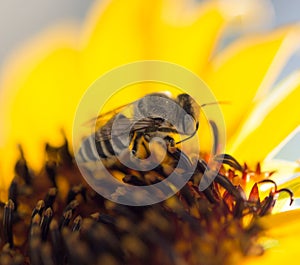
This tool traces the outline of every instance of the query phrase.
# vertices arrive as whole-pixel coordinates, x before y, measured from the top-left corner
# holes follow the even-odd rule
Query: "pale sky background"
[[[83,20],[89,8],[94,1],[90,0],[22,0],[0,0],[0,69],[6,56],[23,41],[36,34],[44,28],[56,23],[70,19],[79,21]],[[275,11],[275,21],[273,27],[293,22],[300,21],[300,0],[272,0]],[[284,151],[284,158],[288,158],[293,161],[300,158],[300,132]],[[300,52],[298,52],[290,61],[282,75],[285,75],[295,69],[300,67]]]
[[[0,0],[0,65],[7,54],[22,41],[37,33],[42,29],[54,23],[68,19],[74,19],[80,21],[83,19],[88,9],[94,1],[90,0],[24,0]],[[273,0],[276,16],[275,26],[291,22],[300,21],[300,0]]]

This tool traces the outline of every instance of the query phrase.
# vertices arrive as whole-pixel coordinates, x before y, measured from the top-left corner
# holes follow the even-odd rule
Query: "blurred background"
[[[66,0],[62,1],[56,0],[28,0],[24,1],[16,0],[12,0],[8,1],[0,1],[0,68],[6,56],[23,42],[31,36],[38,34],[41,30],[59,22],[71,20],[82,21],[91,5],[95,1],[89,0]]]
[[[45,28],[53,24],[59,23],[61,21],[71,20],[82,21],[94,1],[92,0],[66,0],[62,1],[58,0],[28,0],[24,1],[16,0],[11,0],[7,1],[0,1],[0,67],[7,54],[15,48],[19,46],[22,41],[26,40],[28,37],[33,36]],[[274,27],[293,22],[300,21],[300,0],[271,0],[274,8],[275,14],[274,20],[271,26]]]
[[[28,0],[24,1],[16,0],[11,0],[7,1],[0,1],[0,70],[8,55],[13,51],[20,46],[24,41],[38,33],[49,26],[57,24],[63,21],[74,20],[80,23],[85,17],[89,9],[92,5],[94,1],[90,0],[39,0]],[[273,19],[271,23],[266,21],[260,22],[263,29],[275,28],[290,23],[300,22],[300,0],[270,0],[273,6]],[[300,135],[298,132],[282,151],[279,157],[293,161],[300,159]],[[292,71],[296,69],[300,69],[300,52],[298,51],[290,60],[280,78],[285,76]],[[227,40],[223,40],[222,45],[225,45],[237,35],[241,33],[235,35],[231,35]],[[260,30],[260,26],[256,26],[254,30]],[[231,2],[236,0],[227,0]]]

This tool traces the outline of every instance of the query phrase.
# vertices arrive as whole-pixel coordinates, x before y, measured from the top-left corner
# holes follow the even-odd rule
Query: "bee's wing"
[[[131,106],[134,102],[131,103],[127,104],[126,104],[112,110],[105,113],[101,114],[96,117],[92,118],[84,123],[83,125],[86,126],[91,127],[96,125],[97,128],[104,125],[117,114],[121,112],[127,107]]]
[[[112,137],[117,137],[121,136],[130,129],[131,124],[130,123],[130,119],[125,116],[121,114],[117,114],[114,116],[106,122],[101,127],[101,124],[96,124],[95,137],[96,141],[103,141],[112,139]]]
[[[100,127],[95,133],[95,140],[100,141],[110,140],[113,138],[118,138],[121,140],[129,139],[128,135],[132,132],[144,131],[150,128],[159,128],[162,124],[156,120],[152,118],[145,118],[138,120],[133,119],[135,118],[129,118],[121,114],[118,114],[106,123],[105,126]]]

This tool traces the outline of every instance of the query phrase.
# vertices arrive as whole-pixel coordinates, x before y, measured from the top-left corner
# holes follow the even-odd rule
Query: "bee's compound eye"
[[[195,121],[191,115],[187,114],[184,117],[182,123],[183,121],[183,127],[184,133],[188,135],[192,134],[195,130]]]
[[[173,148],[175,146],[175,142],[173,138],[171,138],[170,140],[170,144]]]

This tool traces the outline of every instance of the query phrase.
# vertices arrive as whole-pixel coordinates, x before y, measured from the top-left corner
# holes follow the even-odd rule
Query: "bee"
[[[149,157],[149,151],[146,145],[156,136],[163,138],[169,134],[185,135],[189,136],[178,143],[185,141],[195,135],[199,126],[200,107],[192,97],[187,94],[180,94],[175,98],[171,97],[165,93],[151,93],[131,103],[99,116],[94,120],[90,121],[90,123],[96,124],[96,128],[95,133],[84,139],[78,152],[76,159],[80,162],[87,162],[96,161],[100,158],[107,166],[114,165],[116,156],[128,151],[134,156],[138,156],[138,154],[145,154]],[[106,122],[103,121],[111,116]]]
[[[200,105],[188,94],[179,94],[175,99],[164,93],[153,93],[145,96],[138,100],[107,113],[99,116],[92,121],[96,126],[95,132],[83,140],[76,157],[77,162],[82,163],[89,163],[101,160],[106,168],[124,173],[123,181],[130,184],[147,185],[151,184],[144,179],[145,175],[139,172],[152,171],[142,167],[133,173],[138,175],[132,175],[132,169],[136,165],[129,160],[136,158],[145,159],[150,156],[150,143],[155,138],[159,138],[163,141],[157,143],[158,148],[162,148],[157,153],[165,153],[164,159],[159,162],[155,167],[150,166],[146,163],[154,172],[159,174],[163,179],[169,176],[173,170],[179,169],[179,174],[189,174],[194,175],[200,173],[202,176],[208,168],[207,164],[200,160],[195,164],[185,152],[179,148],[179,144],[190,139],[197,133],[199,126],[199,117],[201,107],[211,104],[215,104],[217,102]],[[217,174],[215,181],[228,190],[238,200],[242,199],[240,194],[226,177]],[[211,184],[210,187],[204,191],[205,196],[212,202],[218,201],[213,191],[213,187]],[[127,156],[124,161],[130,161],[124,166],[117,157],[123,153]],[[188,136],[176,142],[172,135]],[[215,131],[217,136],[217,126],[212,126]],[[106,117],[111,117],[104,123]],[[140,167],[140,160],[136,160]],[[94,169],[88,168],[91,173]],[[215,125],[211,120],[211,125]]]

